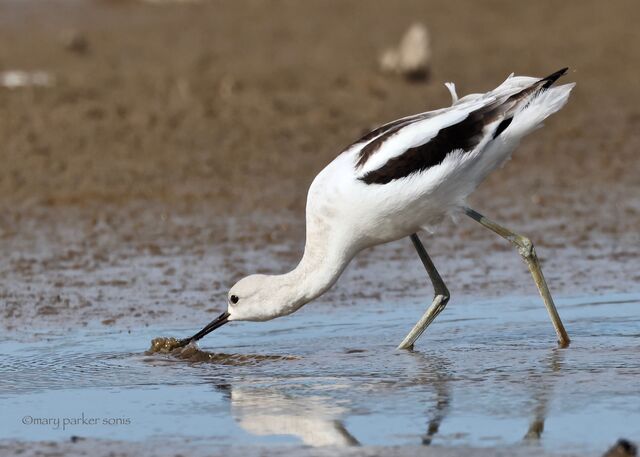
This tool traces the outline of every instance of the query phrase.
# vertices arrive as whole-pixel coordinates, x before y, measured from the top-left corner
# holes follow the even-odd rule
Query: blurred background
[[[136,281],[165,290],[169,280],[179,302],[191,290],[198,303],[220,297],[235,279],[254,270],[282,271],[293,266],[303,247],[305,193],[315,174],[364,131],[395,118],[448,105],[451,98],[442,83],[454,80],[460,95],[490,90],[512,73],[541,77],[568,65],[570,71],[563,81],[578,83],[567,107],[522,144],[511,162],[482,185],[471,201],[479,210],[530,235],[542,249],[555,290],[564,294],[630,290],[637,284],[640,171],[640,87],[638,83],[640,47],[640,4],[636,1],[405,1],[263,1],[5,0],[0,3],[0,244],[3,260],[0,272],[8,317],[23,316],[28,303],[55,308],[60,291],[75,290],[71,303],[79,307],[83,300],[107,303],[109,283],[129,291]],[[496,295],[529,279],[509,247],[465,223],[454,230],[448,225],[432,242],[435,256],[454,257],[441,267],[465,293]],[[397,45],[408,28],[418,22],[428,29],[430,52],[425,78],[408,78],[380,70],[380,53]],[[205,279],[191,279],[182,267],[162,267],[157,279],[141,272],[185,252],[193,255],[183,262],[191,267],[197,262],[209,272]],[[84,283],[70,281],[70,269],[83,276],[93,270],[105,287],[101,295]],[[339,296],[366,274],[357,269],[338,285]],[[217,258],[216,264],[206,263],[212,248],[231,242]],[[154,258],[137,269],[130,268],[132,258]],[[397,280],[424,281],[419,270]],[[383,250],[379,254],[383,269],[393,256]],[[377,257],[365,253],[355,265],[364,265]],[[411,254],[403,244],[395,255],[400,260]],[[521,278],[510,279],[514,266],[522,270]]]
[[[496,174],[494,192],[510,196],[512,182],[521,196],[538,195],[541,201],[563,199],[578,187],[590,203],[616,202],[606,182],[638,184],[637,146],[640,117],[638,74],[640,8],[636,1],[540,1],[531,3],[503,1],[464,2],[460,1],[245,1],[59,1],[7,0],[0,2],[0,71],[44,72],[49,80],[45,87],[0,88],[0,193],[11,202],[49,205],[120,201],[138,198],[160,200],[204,199],[232,211],[266,205],[303,207],[307,187],[314,175],[365,129],[405,115],[436,108],[450,103],[444,81],[455,81],[460,94],[490,90],[512,72],[540,77],[567,65],[571,70],[565,80],[579,84],[565,113],[549,121],[550,126],[527,141],[508,172]],[[428,81],[415,84],[383,74],[378,68],[378,54],[396,43],[413,22],[426,24],[431,36],[431,69]]]

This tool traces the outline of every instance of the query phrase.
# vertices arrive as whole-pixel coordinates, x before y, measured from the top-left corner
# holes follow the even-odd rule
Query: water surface
[[[539,446],[550,452],[576,451],[597,454],[620,437],[640,438],[640,326],[637,319],[640,302],[638,294],[561,298],[557,304],[573,342],[568,349],[559,349],[542,303],[535,297],[450,304],[410,352],[393,349],[424,310],[414,305],[375,303],[329,310],[310,306],[292,316],[267,323],[231,323],[201,341],[202,353],[216,356],[181,358],[165,354],[144,354],[152,338],[162,335],[185,336],[195,329],[181,327],[145,328],[132,332],[97,329],[42,335],[28,343],[5,340],[0,343],[0,397],[3,407],[0,439],[61,440],[74,435],[136,441],[168,438],[221,447],[240,442],[261,447],[276,445],[350,445]]]

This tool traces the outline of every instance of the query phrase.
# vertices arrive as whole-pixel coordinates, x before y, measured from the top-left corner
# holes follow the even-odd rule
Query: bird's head
[[[181,343],[188,344],[188,342],[197,340],[230,321],[265,321],[290,314],[302,306],[307,301],[298,292],[297,285],[286,280],[285,275],[277,276],[256,274],[244,278],[237,282],[230,290],[227,295],[227,310],[208,324],[199,332],[187,339],[182,340]]]
[[[261,321],[265,321],[288,314],[296,310],[295,288],[283,281],[281,276],[275,276],[255,274],[246,277],[237,282],[230,290],[227,295],[229,320]]]

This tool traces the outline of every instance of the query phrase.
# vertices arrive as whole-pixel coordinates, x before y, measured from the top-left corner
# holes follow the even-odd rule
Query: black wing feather
[[[494,140],[509,127],[513,119],[513,114],[517,107],[528,100],[537,92],[546,90],[559,78],[567,72],[567,67],[539,80],[530,86],[507,98],[489,104],[471,112],[462,121],[441,129],[433,138],[426,143],[406,150],[401,154],[390,159],[378,169],[368,172],[359,179],[368,184],[386,184],[394,180],[406,177],[412,174],[424,171],[443,162],[449,153],[460,150],[466,153],[472,151],[482,140],[485,134],[485,127],[501,118],[502,119],[493,132],[491,139]],[[416,120],[423,120],[417,116],[389,124],[382,134],[362,148],[356,167],[361,167],[375,151],[391,137],[406,125]]]

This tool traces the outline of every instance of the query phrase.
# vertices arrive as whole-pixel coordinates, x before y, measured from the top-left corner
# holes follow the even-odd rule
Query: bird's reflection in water
[[[450,382],[452,375],[450,368],[451,364],[448,360],[440,356],[433,354],[428,354],[421,352],[413,351],[409,353],[414,359],[418,367],[418,374],[413,382],[428,386],[434,391],[435,397],[435,401],[429,405],[426,411],[427,419],[427,429],[420,442],[426,446],[431,444],[434,437],[438,432],[442,422],[445,418],[449,411],[451,402],[451,389]]]
[[[289,435],[298,437],[306,446],[354,446],[360,443],[349,433],[339,418],[344,416],[348,411],[343,407],[332,405],[332,399],[328,397],[302,397],[298,398],[284,394],[273,389],[247,389],[227,385],[216,387],[225,391],[230,401],[232,414],[238,423],[245,431],[258,436],[281,435]]]
[[[419,373],[414,382],[431,386],[435,394],[435,401],[426,409],[427,419],[427,429],[422,438],[422,444],[427,446],[432,443],[448,413],[452,402],[452,390],[451,381],[454,377],[450,368],[451,364],[444,358],[419,352],[410,353],[416,360],[419,365]],[[553,387],[555,379],[562,369],[564,353],[562,348],[553,348],[541,363],[543,371],[531,379],[534,408],[530,425],[524,437],[525,441],[534,443],[539,441],[542,435],[550,401],[553,395]]]
[[[541,439],[548,410],[548,405],[553,393],[554,380],[557,374],[561,371],[563,364],[564,350],[560,348],[553,348],[549,354],[543,361],[544,370],[539,375],[532,377],[533,397],[535,404],[532,418],[528,429],[523,439],[526,442],[536,443]]]
[[[216,389],[224,392],[230,403],[231,412],[236,421],[246,431],[257,436],[282,435],[297,436],[305,444],[311,446],[353,446],[361,443],[348,431],[341,419],[351,412],[348,407],[337,405],[334,398],[322,396],[296,396],[284,393],[276,388],[256,388],[227,385],[217,385]],[[436,434],[449,409],[451,402],[449,383],[452,376],[448,368],[450,363],[442,357],[418,352],[412,352],[407,354],[416,363],[411,374],[398,383],[392,383],[393,387],[424,385],[435,392],[435,399],[427,410],[428,421],[427,430],[422,439],[422,444],[429,445]],[[380,388],[391,387],[383,383]]]
[[[229,401],[232,415],[236,421],[245,431],[258,436],[289,435],[299,438],[306,446],[354,446],[360,443],[346,428],[342,419],[352,413],[348,406],[337,404],[335,399],[329,396],[297,396],[275,388],[257,388],[226,385],[217,385],[216,389],[223,391]],[[421,437],[421,443],[426,446],[431,445],[451,409],[454,374],[451,368],[452,364],[444,357],[415,351],[406,354],[416,363],[402,381],[390,384],[382,383],[379,388],[390,387],[397,390],[398,395],[402,395],[403,387],[420,385],[433,394],[425,410],[427,421],[425,433]],[[563,349],[554,348],[541,362],[542,371],[532,375],[528,381],[531,386],[534,407],[530,424],[523,440],[529,442],[538,442],[542,436],[549,403],[552,397],[554,380],[562,369],[563,361]]]

